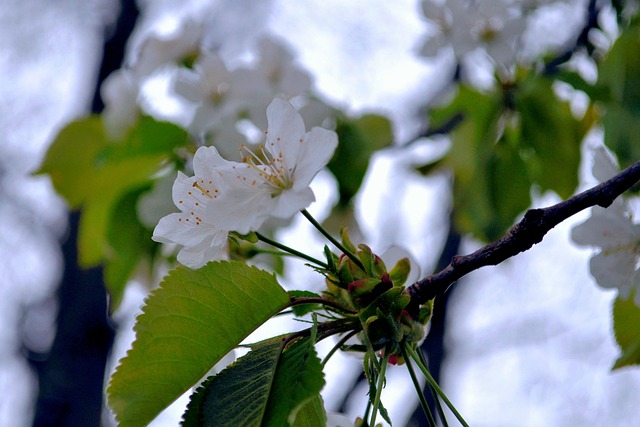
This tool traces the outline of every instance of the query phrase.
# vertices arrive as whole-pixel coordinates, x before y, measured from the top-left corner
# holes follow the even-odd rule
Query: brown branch
[[[521,221],[515,225],[500,239],[491,243],[468,255],[454,257],[448,266],[439,272],[424,278],[410,286],[404,292],[411,296],[413,304],[423,304],[437,296],[443,294],[455,282],[467,274],[482,267],[490,265],[497,265],[505,260],[529,249],[534,245],[542,241],[545,234],[557,225],[578,212],[590,207],[598,205],[604,208],[610,206],[617,197],[630,188],[640,180],[640,160],[611,179],[555,205],[545,208],[528,210]]]

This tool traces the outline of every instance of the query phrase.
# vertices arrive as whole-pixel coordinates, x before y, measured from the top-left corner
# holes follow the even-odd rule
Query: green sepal
[[[341,242],[344,248],[346,249],[353,254],[357,253],[357,249],[355,246],[351,241],[348,235],[348,230],[345,228],[341,228],[340,231]]]
[[[230,234],[230,238],[234,238],[240,240],[246,241],[254,244],[258,242],[259,240],[256,233],[254,232],[250,232],[246,234],[241,234],[234,231],[233,231],[228,234]]]
[[[411,266],[409,258],[404,258],[400,259],[389,273],[389,276],[394,286],[404,286],[409,275],[411,270]]]

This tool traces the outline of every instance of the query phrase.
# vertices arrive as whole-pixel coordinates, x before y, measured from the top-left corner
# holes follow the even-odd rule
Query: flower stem
[[[422,362],[419,357],[411,346],[406,346],[406,350],[410,356],[416,363],[431,386],[442,399],[456,417],[461,424],[465,427],[470,427],[467,423],[447,397],[443,391],[439,386],[435,380],[431,375],[426,367]]]
[[[264,242],[290,254],[297,256],[304,259],[325,269],[330,268],[327,264],[315,258],[294,249],[280,243],[269,238],[257,232],[255,233],[259,240]]]
[[[353,330],[340,339],[329,352],[321,363],[321,366],[324,367],[326,363],[330,360],[331,356],[339,349],[352,337],[358,332],[357,330]]]
[[[317,230],[342,252],[347,256],[361,269],[365,271],[364,266],[359,258],[348,250],[337,240],[320,225],[311,215],[305,208],[301,212]]]
[[[381,363],[381,367],[378,375],[378,382],[376,388],[376,393],[373,404],[373,409],[371,417],[370,426],[375,426],[375,422],[377,414],[379,409],[381,394],[385,379],[386,369],[390,355],[391,354],[386,354],[383,359]]]
[[[443,425],[443,427],[448,427],[448,425],[445,413],[440,402],[440,398],[433,388],[430,386],[429,390],[430,390],[432,396],[435,402],[436,410],[439,415]],[[428,363],[422,351],[418,351],[417,353],[423,365],[428,368]]]
[[[404,359],[412,381],[418,395],[420,403],[424,413],[428,420],[430,426],[435,427],[437,426],[436,422],[426,400],[421,387],[418,381],[410,359],[407,354],[405,347],[408,344],[404,343],[401,347],[402,355]]]

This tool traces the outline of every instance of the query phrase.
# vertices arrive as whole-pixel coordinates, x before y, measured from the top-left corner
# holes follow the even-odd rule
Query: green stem
[[[386,354],[383,359],[381,363],[381,367],[379,372],[378,381],[376,388],[376,393],[373,404],[373,409],[369,426],[374,427],[380,403],[381,395],[382,390],[385,378],[386,370],[390,354]]]
[[[325,299],[320,297],[290,297],[290,301],[287,307],[291,307],[299,305],[312,304],[316,304],[334,308],[342,313],[346,313],[354,315],[358,313],[343,306],[337,302],[329,299]]]
[[[301,212],[317,230],[342,252],[347,256],[361,269],[365,271],[364,266],[359,258],[354,254],[349,251],[338,241],[319,224],[311,215],[305,208]]]
[[[408,370],[413,384],[415,388],[419,398],[420,404],[428,420],[430,426],[435,427],[437,426],[436,422],[430,410],[427,402],[417,378],[410,359],[407,354],[405,347],[407,344],[403,343],[400,348]]]
[[[315,258],[294,249],[282,244],[267,237],[257,232],[255,233],[259,240],[271,245],[288,253],[297,256],[317,265],[325,269],[330,268],[327,264]]]
[[[426,367],[422,362],[411,346],[406,346],[407,351],[411,357],[416,363],[431,386],[438,394],[443,399],[445,403],[456,417],[461,424],[465,427],[470,427],[447,397],[443,391],[439,386],[435,380],[431,375]]]
[[[443,427],[449,427],[448,424],[445,413],[442,407],[439,396],[430,385],[429,389],[434,400],[437,412],[440,416],[441,422],[442,420]],[[423,365],[428,368],[428,363],[422,351],[418,351],[417,353]]]
[[[325,365],[329,360],[334,353],[339,349],[352,337],[358,332],[357,330],[353,330],[340,339],[330,351],[321,363],[321,366],[324,368]]]

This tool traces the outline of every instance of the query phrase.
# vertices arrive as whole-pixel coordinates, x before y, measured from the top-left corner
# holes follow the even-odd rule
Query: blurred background
[[[66,123],[100,108],[94,99],[104,61],[115,47],[104,42],[117,32],[120,13],[136,18],[133,2],[109,0],[4,0],[0,5],[0,326],[0,426],[59,425],[91,425],[65,420],[50,398],[54,386],[73,381],[64,369],[52,369],[49,351],[55,346],[68,356],[78,351],[73,333],[54,345],[61,323],[69,326],[80,309],[63,305],[67,298],[100,292],[100,288],[58,290],[63,276],[99,277],[99,271],[76,273],[64,268],[64,259],[73,259],[73,244],[62,245],[74,231],[74,221],[46,176],[34,176],[50,142]],[[591,250],[571,245],[569,235],[571,227],[589,216],[584,212],[552,230],[542,243],[497,267],[485,268],[468,275],[451,293],[444,327],[441,386],[472,426],[630,426],[640,413],[637,403],[640,371],[631,367],[611,373],[610,369],[619,352],[612,334],[610,306],[615,295],[597,288],[587,270]],[[450,198],[447,175],[423,176],[414,172],[411,165],[434,158],[447,146],[444,138],[421,139],[401,148],[423,130],[422,109],[437,97],[455,72],[455,61],[445,54],[426,59],[417,53],[429,29],[417,1],[307,1],[193,0],[185,2],[140,0],[138,22],[130,44],[148,28],[166,20],[170,26],[191,16],[207,16],[212,38],[224,40],[228,52],[240,51],[263,33],[278,36],[293,50],[297,62],[312,75],[317,93],[349,112],[376,112],[392,119],[397,146],[374,155],[362,191],[356,202],[356,214],[367,243],[380,250],[396,243],[408,248],[426,275],[434,269],[448,235]],[[133,338],[131,328],[147,291],[143,285],[132,284],[113,320],[94,320],[97,355],[89,355],[86,367],[79,359],[75,370],[91,369],[108,359],[107,373],[98,370],[94,382],[106,378]],[[552,4],[531,27],[528,50],[555,48],[570,44],[584,24],[586,2],[575,0]],[[358,416],[363,410],[364,384],[352,399],[345,396],[359,376],[359,359],[341,355],[332,362],[323,396],[328,409]],[[402,368],[392,368],[383,399],[396,426],[420,424],[412,415],[417,401]],[[314,186],[318,201],[310,210],[320,218],[328,214],[326,204],[336,200],[335,187],[329,176],[320,175]],[[153,426],[177,425],[186,401],[182,399],[155,420]],[[306,226],[294,221],[293,229],[283,234],[285,241],[314,238]],[[80,408],[103,404],[89,394],[70,394]],[[556,194],[534,194],[534,205],[545,206],[560,201]],[[101,300],[86,303],[85,309],[105,318],[104,294]],[[593,184],[589,160],[582,161],[583,189]],[[470,253],[479,243],[463,237],[457,253]],[[113,425],[112,416],[104,409],[96,424]],[[593,132],[584,145],[595,144],[603,136]],[[482,84],[487,72],[479,65],[476,80]],[[605,29],[613,25],[605,10],[601,15]],[[288,275],[307,274],[293,265]],[[79,411],[69,403],[66,411]]]

